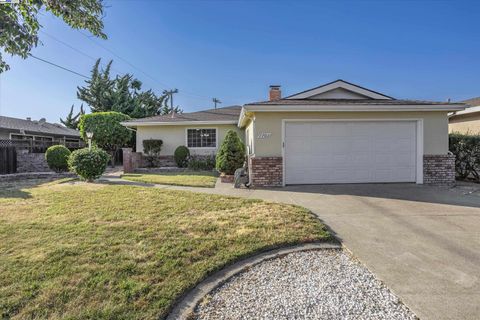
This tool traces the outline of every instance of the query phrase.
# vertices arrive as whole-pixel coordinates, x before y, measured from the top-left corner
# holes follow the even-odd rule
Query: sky
[[[165,89],[178,88],[179,93],[174,96],[174,103],[187,112],[213,108],[212,97],[220,98],[223,106],[266,100],[270,84],[281,84],[284,97],[337,79],[343,79],[399,99],[416,99],[440,101],[457,101],[480,96],[480,25],[478,21],[480,1],[199,1],[176,1],[106,0],[104,24],[108,40],[97,39],[85,31],[72,30],[61,20],[45,12],[39,16],[43,28],[39,35],[42,44],[33,50],[32,54],[88,76],[96,59],[101,57],[104,64],[113,58],[113,74],[130,73],[143,82],[143,89],[152,89],[159,94]],[[57,122],[67,114],[73,103],[78,111],[81,102],[76,97],[77,86],[83,86],[85,79],[32,58],[26,59],[6,56],[12,69],[0,75],[0,115],[36,119],[45,118],[51,122]]]

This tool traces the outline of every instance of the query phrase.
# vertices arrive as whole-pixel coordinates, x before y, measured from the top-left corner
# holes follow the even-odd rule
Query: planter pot
[[[234,181],[234,175],[229,175],[221,174],[220,177],[222,183],[233,183]]]

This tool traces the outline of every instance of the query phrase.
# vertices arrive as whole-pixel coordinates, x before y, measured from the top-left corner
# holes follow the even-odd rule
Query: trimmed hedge
[[[68,159],[68,163],[70,170],[80,176],[84,180],[91,182],[95,179],[99,178],[105,171],[109,161],[110,161],[110,157],[107,152],[99,148],[94,147],[90,150],[87,148],[80,149],[73,152]]]
[[[143,140],[142,145],[143,143],[143,148],[146,155],[146,159],[149,167],[153,167],[157,164],[158,158],[159,153],[160,155],[161,148],[163,144],[163,141],[159,139],[149,139],[147,140]]]
[[[480,180],[480,135],[472,135],[456,133],[449,134],[449,150],[456,156],[455,163],[455,168],[457,179],[472,179],[478,183]]]
[[[215,167],[215,157],[214,155],[210,155],[208,156],[191,156],[188,160],[188,167],[190,170],[199,171],[203,170],[204,171],[210,171],[214,169]]]
[[[228,130],[225,138],[217,154],[216,159],[216,169],[220,172],[229,175],[233,175],[236,169],[243,167],[245,160],[245,145],[238,136],[236,132],[232,130]]]
[[[127,146],[131,143],[133,134],[131,131],[120,123],[131,119],[129,116],[118,112],[110,111],[107,112],[96,112],[89,114],[82,115],[80,119],[79,126],[81,137],[87,142],[88,140],[86,136],[86,132],[93,132],[93,137],[92,142],[98,147],[110,152],[113,166],[116,151],[120,148]]]
[[[187,167],[188,163],[188,159],[190,155],[190,153],[189,149],[185,146],[180,146],[178,147],[177,147],[174,153],[174,159],[178,167],[181,168]]]
[[[45,157],[47,163],[50,169],[56,172],[63,172],[68,170],[68,159],[71,153],[69,149],[62,145],[55,145],[50,147],[46,150]]]

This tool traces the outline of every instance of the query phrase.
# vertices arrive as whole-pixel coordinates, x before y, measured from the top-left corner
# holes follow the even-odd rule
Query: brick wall
[[[29,153],[25,150],[18,150],[17,153],[17,173],[38,172],[49,172],[51,171],[45,159],[45,153]]]
[[[450,154],[444,155],[424,155],[423,163],[424,179],[424,184],[433,185],[455,185],[455,156]]]
[[[259,187],[282,186],[283,180],[283,170],[282,157],[261,157],[249,156],[249,170],[250,182],[253,187]]]

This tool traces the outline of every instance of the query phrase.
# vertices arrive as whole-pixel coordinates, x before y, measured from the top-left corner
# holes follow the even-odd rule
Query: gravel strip
[[[316,250],[295,253],[263,262],[232,278],[211,293],[197,306],[194,318],[199,319],[386,319],[418,319],[411,311],[362,265],[342,250]]]

